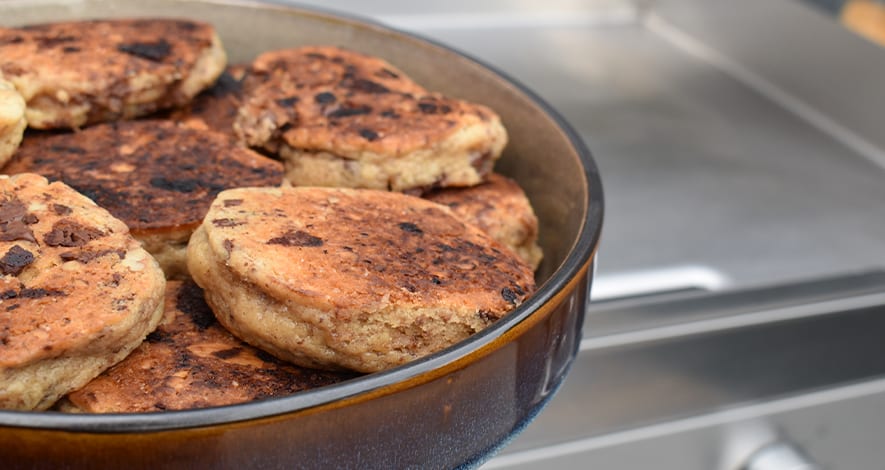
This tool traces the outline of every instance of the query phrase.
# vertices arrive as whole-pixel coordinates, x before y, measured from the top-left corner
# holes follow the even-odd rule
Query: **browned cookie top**
[[[26,26],[18,28],[0,28],[0,75],[14,83],[31,108],[49,107],[54,112],[29,115],[32,127],[43,128],[70,127],[121,117],[129,117],[184,103],[216,77],[225,60],[213,28],[208,24],[187,20],[163,19],[115,19],[110,20],[76,21]],[[63,107],[76,108],[85,103],[89,105],[85,115],[64,113]],[[182,85],[192,77],[203,73],[207,76],[198,78],[199,84]],[[206,52],[213,50],[215,55],[209,59]]]
[[[4,173],[34,172],[69,184],[123,221],[136,233],[199,225],[216,194],[227,188],[246,186],[276,186],[282,182],[282,168],[280,164],[238,145],[228,137],[221,134],[193,129],[169,121],[141,120],[97,125],[76,133],[44,134],[28,137],[11,162],[3,169]]]
[[[6,367],[20,367],[47,358],[69,355],[78,356],[99,355],[118,337],[127,335],[133,322],[157,309],[165,281],[156,263],[129,234],[126,226],[89,200],[61,183],[48,183],[45,178],[31,173],[10,177],[0,177],[0,311],[0,370]]]
[[[427,199],[448,206],[453,212],[479,227],[498,241],[514,250],[535,269],[542,256],[540,248],[536,244],[538,233],[538,220],[526,194],[516,181],[497,173],[491,173],[486,182],[472,187],[462,188],[448,188],[435,190],[421,196]]]
[[[335,155],[353,159],[366,152],[395,157],[433,146],[464,127],[498,119],[491,110],[483,106],[445,97],[429,92],[382,59],[331,46],[312,46],[264,53],[253,62],[251,75],[245,82],[245,101],[236,125],[237,132],[251,146],[262,146],[275,152],[281,143],[300,150],[329,152]]]
[[[352,373],[325,372],[302,368],[284,362],[239,340],[219,325],[203,298],[203,291],[192,282],[170,281],[166,288],[165,321],[126,359],[107,371],[81,389],[68,395],[68,399],[79,411],[100,413],[117,412],[142,412],[199,408],[225,405],[282,396],[331,384],[354,377]]]
[[[393,308],[411,311],[433,309],[452,316],[464,315],[490,323],[522,303],[535,288],[532,271],[516,255],[505,249],[476,227],[466,224],[446,207],[416,197],[384,191],[302,187],[298,188],[243,188],[224,191],[213,204],[203,224],[211,247],[234,273],[278,300],[331,312],[337,317],[387,311]]]
[[[189,104],[171,114],[171,119],[184,123],[191,127],[202,129],[208,129],[234,136],[233,126],[238,114],[238,110],[242,103],[242,82],[248,72],[248,67],[241,65],[232,65],[227,68],[218,79],[215,84],[201,93]]]

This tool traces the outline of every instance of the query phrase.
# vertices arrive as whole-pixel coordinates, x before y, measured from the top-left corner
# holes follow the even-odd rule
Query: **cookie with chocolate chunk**
[[[471,186],[482,181],[500,155],[507,141],[507,134],[498,116],[487,107],[429,92],[384,60],[340,48],[312,46],[264,53],[257,57],[244,84],[244,103],[235,124],[236,133],[249,145],[277,153],[286,163],[286,178],[295,186],[326,186],[376,189],[418,193],[433,187]]]
[[[447,207],[419,198],[393,192],[337,188],[297,187],[293,188],[242,188],[222,192],[212,205],[202,225],[195,232],[188,247],[188,266],[195,281],[205,289],[207,301],[222,324],[240,338],[278,357],[306,367],[353,370],[371,372],[393,367],[443,349],[481,330],[521,304],[535,288],[532,271],[516,255],[452,213]]]
[[[82,388],[68,395],[59,408],[63,411],[97,413],[145,412],[201,408],[226,405],[283,396],[339,382],[354,377],[353,373],[334,373],[302,368],[284,362],[239,340],[219,325],[203,298],[203,291],[191,281],[169,281],[166,290],[164,321],[146,340],[125,359]]]
[[[156,327],[162,316],[165,279],[157,263],[129,233],[126,225],[63,183],[51,183],[36,174],[23,174],[11,177],[0,175],[0,334],[0,409],[46,409],[63,395],[84,385],[107,368],[120,361]]]
[[[6,163],[19,146],[26,126],[25,113],[25,102],[12,85],[0,78],[0,166]]]
[[[533,270],[537,268],[544,254],[537,242],[538,234],[538,220],[528,198],[520,186],[514,180],[493,172],[486,183],[467,188],[451,188],[436,190],[422,196],[427,199],[448,206],[452,211],[483,230],[495,239],[517,253]]]
[[[201,222],[214,197],[224,189],[243,186],[274,186],[282,184],[282,165],[243,147],[225,135],[196,129],[163,120],[137,120],[96,125],[75,133],[26,136],[16,155],[2,171],[8,174],[32,172],[69,184],[126,223],[131,232],[158,261],[170,278],[186,277],[185,247],[192,232]]]
[[[78,128],[92,123],[143,116],[158,110],[184,105],[205,88],[213,83],[225,67],[226,55],[218,37],[211,25],[193,21],[169,19],[113,19],[109,20],[74,21],[0,29],[0,76],[13,84],[26,101],[28,126],[39,129],[64,128]]]

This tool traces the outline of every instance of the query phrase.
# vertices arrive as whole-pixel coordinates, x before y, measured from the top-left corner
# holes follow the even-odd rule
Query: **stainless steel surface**
[[[488,62],[529,86],[559,110],[586,140],[601,168],[606,194],[607,212],[593,297],[610,301],[592,307],[586,319],[581,354],[563,388],[543,413],[487,468],[660,468],[736,470],[765,445],[783,438],[795,443],[828,470],[882,468],[885,450],[877,441],[885,430],[885,276],[878,271],[885,267],[885,93],[885,53],[795,1],[608,0],[372,2],[316,0],[307,3],[369,17],[438,40]]]
[[[799,450],[793,445],[786,442],[780,441],[769,444],[760,449],[750,457],[747,463],[743,466],[741,470],[820,470],[820,467],[812,462]]]
[[[584,136],[599,163],[604,180],[608,208],[600,256],[599,285],[605,287],[608,278],[618,275],[622,288],[633,276],[690,265],[713,272],[715,288],[738,288],[881,267],[885,261],[869,255],[885,251],[885,192],[883,169],[853,149],[840,136],[824,131],[723,66],[696,50],[706,39],[683,34],[664,16],[672,7],[659,14],[653,1],[642,9],[632,2],[559,1],[549,2],[422,2],[420,6],[405,6],[400,2],[307,2],[371,17],[438,40],[472,54],[524,82],[555,106]],[[790,31],[823,26],[800,3],[778,2],[778,15],[789,18]],[[869,45],[843,31],[843,47],[857,46],[864,55],[841,53],[840,62],[854,60],[869,64],[868,55],[885,65],[885,51],[868,51]],[[787,39],[765,44],[775,57]],[[809,49],[818,49],[809,32],[802,36]],[[739,35],[741,28],[733,24],[727,32]],[[647,284],[649,292],[661,287]]]

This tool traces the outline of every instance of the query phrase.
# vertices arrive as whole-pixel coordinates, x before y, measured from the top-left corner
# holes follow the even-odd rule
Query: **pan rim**
[[[529,299],[512,312],[484,330],[449,348],[389,370],[359,377],[336,384],[287,396],[260,401],[209,408],[146,413],[72,414],[49,411],[30,411],[0,410],[0,427],[26,428],[32,430],[114,434],[170,431],[226,425],[298,413],[367,395],[396,393],[397,385],[410,384],[414,386],[433,379],[434,372],[460,362],[470,363],[470,357],[491,346],[561,293],[588,267],[595,256],[601,234],[604,208],[603,193],[599,171],[590,151],[583,140],[567,121],[549,104],[529,88],[497,68],[462,51],[412,32],[406,32],[364,17],[322,8],[238,0],[186,0],[195,3],[271,9],[290,14],[305,14],[330,20],[347,22],[353,27],[374,29],[420,45],[437,47],[486,69],[502,81],[513,87],[552,120],[567,139],[582,167],[585,202],[582,225],[570,250],[560,265]],[[50,0],[36,2],[12,0],[8,4],[58,3]]]

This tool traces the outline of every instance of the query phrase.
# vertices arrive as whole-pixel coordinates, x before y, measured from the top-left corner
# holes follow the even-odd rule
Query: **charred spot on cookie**
[[[227,200],[223,200],[223,203],[224,207],[230,207],[239,206],[243,203],[243,199],[225,199]]]
[[[151,186],[160,189],[184,193],[189,193],[193,192],[200,187],[199,181],[194,179],[171,180],[164,177],[153,177],[150,181]]]
[[[229,254],[232,252],[234,245],[231,239],[225,239],[222,244],[226,252]]]
[[[105,233],[95,228],[82,225],[74,221],[67,219],[63,219],[58,221],[53,225],[52,230],[45,235],[43,239],[44,243],[49,246],[56,247],[60,246],[65,247],[80,247],[95,239],[105,236]]]
[[[345,87],[358,92],[370,94],[381,94],[388,93],[391,91],[386,87],[376,82],[366,79],[358,78],[343,84],[341,84]]]
[[[377,76],[383,78],[397,79],[401,77],[396,73],[386,68],[383,68],[374,73]]]
[[[242,347],[233,347],[231,348],[215,351],[210,354],[215,357],[224,360],[226,360],[237,356],[244,351]]]
[[[0,259],[0,271],[5,275],[12,275],[17,276],[23,271],[25,267],[31,264],[35,258],[31,252],[17,245],[13,245]]]
[[[365,128],[361,128],[359,131],[359,135],[365,139],[371,142],[376,140],[380,137],[378,133],[371,129]]]
[[[301,230],[294,230],[277,237],[271,239],[266,242],[268,244],[273,244],[296,247],[318,247],[323,245],[324,241],[320,238]]]
[[[170,335],[164,332],[156,330],[146,336],[145,340],[149,343],[173,343],[172,339]]]
[[[279,106],[288,108],[293,106],[301,99],[297,96],[291,96],[289,97],[283,98],[275,100],[275,101]]]
[[[359,106],[341,106],[330,112],[326,116],[329,118],[339,118],[370,114],[372,111],[372,107],[365,105],[361,105]]]
[[[181,312],[189,316],[194,325],[201,331],[205,330],[216,323],[216,319],[210,308],[206,303],[204,297],[203,290],[193,282],[185,282],[179,289],[176,296],[176,308]]]
[[[124,53],[155,62],[161,62],[171,54],[172,50],[172,45],[162,38],[154,42],[143,42],[125,43],[117,45],[117,50]]]
[[[393,110],[392,109],[383,110],[380,114],[381,117],[392,119],[399,119],[401,116]]]
[[[416,224],[409,222],[402,222],[397,225],[400,229],[406,232],[415,234],[420,235],[424,233],[423,230],[419,228]]]
[[[337,101],[337,97],[333,93],[329,92],[322,92],[314,95],[314,101],[319,104],[324,105],[333,103]]]

